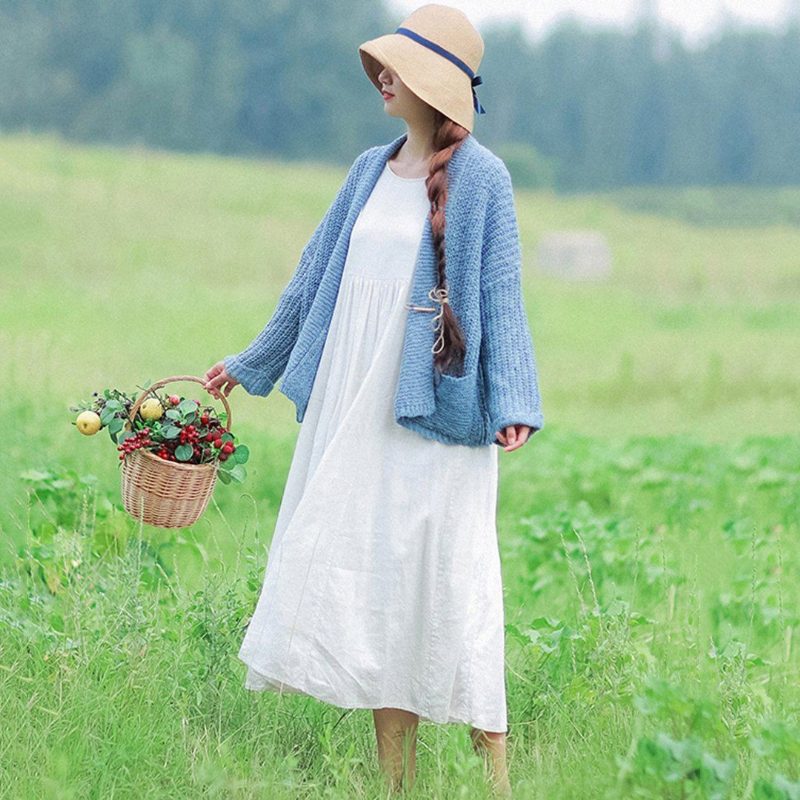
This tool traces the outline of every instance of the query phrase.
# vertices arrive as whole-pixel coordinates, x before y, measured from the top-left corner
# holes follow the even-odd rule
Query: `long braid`
[[[436,110],[435,115],[436,124],[433,140],[435,152],[431,160],[430,173],[426,183],[431,206],[430,216],[434,248],[437,260],[437,292],[447,289],[445,247],[445,209],[448,193],[447,166],[453,154],[470,132]],[[434,353],[434,364],[440,371],[457,372],[462,371],[466,350],[465,336],[449,302],[443,302],[440,307],[441,319],[439,337],[441,343]]]

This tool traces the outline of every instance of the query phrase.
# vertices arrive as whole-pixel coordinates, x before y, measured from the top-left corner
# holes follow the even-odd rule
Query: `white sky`
[[[492,21],[516,18],[531,39],[538,39],[558,17],[571,14],[590,23],[625,26],[634,21],[646,0],[504,0],[493,3],[482,0],[443,0],[443,4],[453,6],[464,11],[476,27],[482,30]],[[725,19],[757,26],[776,26],[785,22],[788,8],[800,9],[800,0],[651,0],[661,19],[671,27],[677,27],[687,41],[699,43]],[[414,9],[424,4],[425,0],[390,0],[389,7],[397,16],[397,24]]]

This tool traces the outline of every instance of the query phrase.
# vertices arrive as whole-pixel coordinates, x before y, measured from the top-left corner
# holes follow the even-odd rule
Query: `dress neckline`
[[[386,168],[391,175],[395,178],[402,181],[414,182],[419,181],[425,181],[428,176],[424,176],[412,178],[401,176],[394,172],[394,171],[391,167],[388,159],[386,162]]]

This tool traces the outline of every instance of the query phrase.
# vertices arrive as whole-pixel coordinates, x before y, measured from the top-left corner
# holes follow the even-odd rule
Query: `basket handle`
[[[199,383],[205,390],[205,385],[206,381],[195,376],[186,375],[169,377],[156,382],[142,392],[132,407],[129,413],[129,422],[132,424],[141,405],[149,394],[171,382],[186,381]],[[224,394],[220,393],[219,398],[222,402],[225,408],[227,415],[227,421],[226,430],[230,432],[232,417],[231,409],[227,400]]]

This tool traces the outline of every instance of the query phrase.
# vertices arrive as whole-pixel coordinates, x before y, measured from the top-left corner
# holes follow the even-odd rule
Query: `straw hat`
[[[478,100],[474,87],[483,82],[476,73],[484,52],[484,44],[482,38],[463,12],[455,8],[439,4],[426,4],[413,11],[394,32],[363,42],[358,49],[363,66],[372,83],[381,91],[378,75],[385,66],[394,70],[413,93],[451,119],[471,132],[474,124],[474,113],[486,113]]]

